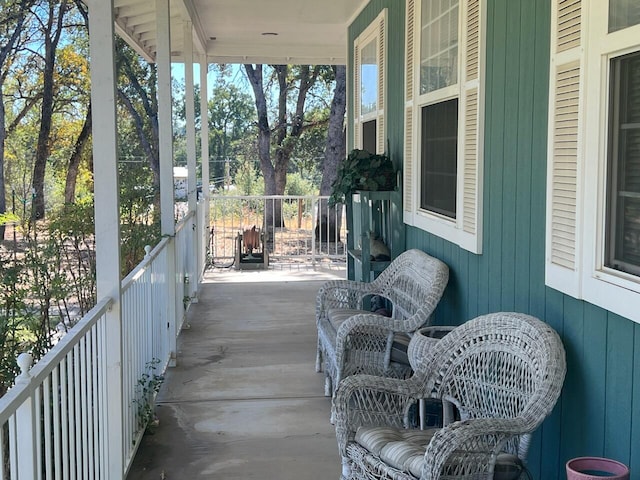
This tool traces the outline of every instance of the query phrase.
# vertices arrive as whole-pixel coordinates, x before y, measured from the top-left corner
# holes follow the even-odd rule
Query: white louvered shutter
[[[353,97],[354,129],[354,148],[362,149],[360,113],[361,105],[361,88],[360,84],[361,76],[361,66],[360,47],[357,41],[354,46],[354,93]]]
[[[481,41],[482,13],[480,0],[470,0],[465,4],[464,21],[465,29],[464,36],[465,40],[463,54],[464,67],[462,79],[463,83],[461,103],[462,127],[463,136],[460,140],[463,151],[461,158],[462,164],[459,176],[461,182],[459,198],[460,229],[471,237],[469,245],[476,245],[472,250],[476,253],[481,253],[481,223],[482,206],[481,201],[482,161],[481,142],[482,134],[481,121],[482,103],[481,66],[482,46]]]
[[[414,67],[415,55],[414,51],[415,37],[415,0],[406,0],[406,35],[405,58],[405,92],[404,147],[403,176],[403,200],[404,222],[408,224],[413,225],[415,185],[418,179],[414,178],[416,174],[414,153],[416,149],[414,142],[414,109],[413,105],[414,97]]]
[[[386,152],[386,145],[385,110],[386,98],[386,12],[386,8],[378,19],[378,42],[377,46],[378,54],[378,84],[377,107],[378,111],[377,116],[377,151],[378,155]]]
[[[580,186],[581,126],[581,111],[583,103],[583,83],[582,14],[582,0],[553,0],[553,19],[551,45],[550,94],[547,177],[546,256],[546,285],[578,298],[581,294],[580,269],[580,252],[578,237],[581,230],[579,204]]]

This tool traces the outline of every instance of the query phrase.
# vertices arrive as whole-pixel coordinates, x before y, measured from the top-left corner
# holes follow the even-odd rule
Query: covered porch
[[[354,44],[374,30],[389,43],[378,51],[386,62],[379,82],[385,93],[380,140],[403,169],[402,202],[405,249],[418,248],[446,262],[453,275],[436,313],[436,324],[457,324],[486,312],[517,311],[540,317],[560,333],[567,349],[568,374],[559,404],[535,435],[528,461],[535,478],[563,479],[566,460],[581,456],[606,456],[625,462],[636,473],[640,464],[640,411],[636,407],[640,398],[638,280],[634,277],[632,290],[615,283],[617,296],[591,298],[566,291],[547,279],[552,200],[548,171],[553,164],[550,101],[555,96],[552,54],[560,17],[568,19],[577,38],[596,46],[599,37],[587,27],[600,8],[616,2],[568,0],[498,0],[459,2],[478,6],[478,16],[468,15],[469,23],[485,26],[469,45],[478,45],[479,57],[468,56],[478,73],[459,95],[459,105],[472,105],[460,135],[478,155],[465,156],[471,168],[457,172],[457,204],[473,210],[454,222],[421,212],[418,112],[428,105],[417,101],[419,59],[413,56],[415,19],[407,20],[419,2],[388,0],[234,2],[207,0],[90,0],[92,58],[93,104],[96,189],[98,305],[54,353],[29,370],[28,360],[14,390],[0,400],[2,478],[124,478],[196,478],[338,478],[339,463],[333,430],[328,421],[329,405],[313,367],[314,342],[313,297],[321,280],[266,282],[266,272],[251,272],[259,282],[219,282],[203,274],[209,191],[198,204],[195,188],[198,162],[208,157],[206,121],[201,132],[201,158],[196,155],[193,64],[200,64],[200,89],[205,89],[207,63],[319,63],[348,64],[350,89],[357,72]],[[113,41],[116,31],[158,67],[159,128],[161,175],[162,242],[130,277],[122,281],[117,267],[119,251],[117,159]],[[189,199],[188,215],[176,226],[172,193],[171,61],[185,64]],[[155,436],[141,436],[138,381],[154,361],[171,367],[158,397],[160,428]],[[589,135],[580,129],[570,168],[559,170],[573,181],[578,222],[590,210],[597,195],[585,195],[582,150],[590,150]],[[582,267],[582,241],[592,260],[599,254],[594,230],[576,229],[576,267]],[[612,36],[625,38],[625,52],[638,52],[638,23]],[[348,146],[353,147],[359,131],[352,110],[347,117]],[[595,123],[598,115],[575,108],[571,121]],[[574,280],[597,278],[585,268]],[[348,96],[348,111],[357,104],[353,91]],[[201,163],[201,177],[208,178],[207,161]],[[602,71],[589,71],[592,78],[606,78]],[[577,42],[575,48],[576,59],[585,49]],[[252,295],[263,301],[251,308]],[[576,92],[576,105],[586,92]],[[588,29],[580,34],[580,20]]]
[[[205,274],[199,303],[192,306],[187,315],[186,324],[178,340],[178,365],[168,370],[156,401],[159,426],[143,437],[127,478],[140,480],[164,478],[223,478],[228,479],[275,478],[283,480],[339,478],[340,464],[334,429],[329,420],[331,400],[324,396],[324,376],[314,371],[316,336],[314,314],[315,294],[325,279],[344,278],[344,268],[288,267],[280,270],[246,271],[218,269]],[[279,292],[288,291],[285,299]]]
[[[347,24],[367,2],[359,0],[319,2],[222,2],[179,0],[88,0],[90,41],[94,179],[97,306],[39,362],[32,366],[29,354],[18,359],[22,372],[12,390],[0,400],[0,478],[15,480],[46,478],[126,478],[143,436],[145,420],[155,403],[156,375],[167,373],[166,402],[183,401],[192,406],[202,401],[242,405],[272,399],[295,417],[302,411],[314,411],[323,447],[337,458],[324,464],[338,471],[337,450],[328,417],[329,402],[322,395],[322,376],[314,374],[313,295],[317,283],[299,297],[306,309],[280,304],[278,308],[297,313],[291,343],[309,356],[309,367],[295,355],[273,359],[273,365],[295,364],[302,376],[297,390],[257,395],[262,380],[255,367],[266,361],[250,342],[242,346],[240,339],[260,340],[253,322],[229,311],[227,319],[241,319],[229,325],[248,330],[226,333],[214,330],[215,338],[197,337],[204,349],[209,341],[213,350],[206,352],[179,347],[178,338],[191,323],[197,328],[207,312],[207,299],[227,300],[202,276],[206,266],[210,211],[208,187],[199,199],[196,184],[209,177],[208,122],[196,125],[196,84],[206,93],[209,63],[346,64]],[[118,160],[117,76],[114,52],[116,35],[123,37],[141,56],[157,65],[158,133],[161,241],[125,280],[120,275],[120,226]],[[180,377],[180,362],[214,362],[219,353],[217,339],[228,339],[231,362],[253,362],[240,370],[257,372],[242,387],[229,384],[227,392],[218,383],[215,396],[188,397],[190,382],[171,387],[172,376]],[[173,178],[172,63],[184,65],[187,166],[187,208],[182,218],[176,221]],[[222,419],[221,432],[239,431],[250,422],[236,415]],[[263,303],[253,315],[256,323],[277,312]],[[269,296],[269,302],[282,302],[282,285]],[[284,421],[265,416],[265,431]],[[192,451],[205,455],[210,446],[197,443]],[[200,111],[207,111],[207,95],[201,95]],[[298,395],[298,411],[285,406]],[[272,340],[273,352],[279,355],[278,340]],[[246,300],[239,295],[234,302],[242,307]],[[293,437],[304,427],[295,422]],[[208,387],[194,388],[193,393],[208,391]],[[175,470],[184,479],[184,465]],[[240,356],[233,356],[234,346],[240,347]],[[296,341],[301,334],[310,345]],[[278,392],[275,380],[266,382]],[[172,442],[171,449],[180,447],[179,442]],[[235,478],[248,478],[243,472]]]

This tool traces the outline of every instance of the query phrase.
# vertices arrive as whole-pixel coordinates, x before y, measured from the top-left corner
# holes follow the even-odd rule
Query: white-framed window
[[[546,285],[636,321],[640,322],[640,185],[640,3],[635,0],[553,0],[551,50],[548,166],[547,179]]]
[[[385,152],[386,145],[385,114],[386,80],[385,70],[386,48],[386,23],[387,11],[385,8],[378,16],[354,41],[354,140],[354,147],[374,153],[381,154]]]
[[[484,108],[483,82],[484,74],[484,29],[485,21],[484,2],[480,0],[407,0],[405,118],[405,143],[403,205],[405,222],[448,240],[474,253],[482,253],[482,119]]]

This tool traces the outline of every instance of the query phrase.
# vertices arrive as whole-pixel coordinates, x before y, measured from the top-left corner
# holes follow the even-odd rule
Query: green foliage
[[[12,384],[15,377],[19,372],[16,362],[17,354],[30,349],[30,336],[26,334],[26,327],[32,323],[30,316],[27,312],[25,301],[27,294],[25,283],[26,277],[23,263],[17,261],[8,254],[0,250],[0,278],[3,287],[0,291],[0,398]]]
[[[0,213],[0,225],[5,225],[19,222],[20,218],[16,215],[11,213]]]
[[[228,83],[222,76],[214,86],[209,104],[209,147],[211,160],[210,167],[210,173],[213,185],[222,186],[227,175],[234,176],[237,168],[243,167],[241,162],[233,161],[229,163],[230,168],[229,172],[225,172],[225,164],[228,159],[258,158],[257,153],[255,119],[256,115],[252,99],[248,94],[233,83]]]
[[[332,192],[329,199],[329,206],[333,206],[337,203],[343,202],[346,195],[356,190],[367,190],[371,191],[384,190],[392,190],[395,186],[395,171],[392,163],[388,156],[373,154],[364,150],[353,149],[349,154],[345,160],[340,164],[338,168],[336,181],[332,184]]]
[[[59,297],[65,306],[68,311],[67,298],[74,299],[74,307],[79,309],[78,316],[83,316],[96,304],[96,267],[94,237],[95,224],[94,211],[94,204],[91,198],[86,197],[74,204],[66,205],[52,216],[49,225],[48,240],[59,255],[63,273],[58,278],[60,294],[66,294],[68,297]]]
[[[151,170],[148,165],[139,163],[123,163],[119,164],[120,186],[121,242],[121,269],[124,277],[143,259],[145,254],[144,247],[148,245],[156,245],[160,239],[160,226],[156,214],[157,210],[154,205],[156,197]]]
[[[299,173],[289,173],[287,176],[287,183],[285,189],[285,195],[296,196],[301,196],[316,195],[318,192],[317,186],[316,186],[309,180],[305,178]]]
[[[260,195],[264,194],[264,182],[258,170],[253,162],[243,159],[238,168],[235,177],[236,191],[230,193],[237,195]]]
[[[137,405],[138,420],[138,431],[146,429],[155,417],[154,408],[155,397],[159,391],[164,381],[164,376],[155,373],[160,360],[155,358],[145,365],[145,371],[138,380],[136,387],[136,397],[132,402]]]
[[[306,116],[310,125],[305,129],[296,143],[291,154],[291,159],[290,172],[295,171],[299,173],[302,177],[309,180],[315,185],[319,187],[321,181],[327,138],[327,126],[329,115],[329,108],[323,108],[311,111]]]
[[[0,397],[12,383],[17,370],[15,360],[19,353],[30,351],[36,360],[50,349],[56,332],[70,327],[95,305],[96,299],[93,206],[92,202],[83,202],[76,205],[68,205],[61,209],[50,213],[50,222],[34,224],[21,234],[22,239],[19,243],[11,245],[13,250],[4,247],[0,248],[0,279],[3,287],[0,291]]]

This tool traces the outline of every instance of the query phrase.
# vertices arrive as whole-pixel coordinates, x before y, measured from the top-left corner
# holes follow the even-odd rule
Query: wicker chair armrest
[[[376,294],[371,283],[360,282],[348,280],[332,280],[323,284],[318,291],[316,298],[316,319],[321,318],[327,310],[333,308],[354,309],[358,309],[362,308],[363,298],[368,295],[374,295]]]
[[[447,478],[463,472],[469,474],[473,472],[482,473],[492,471],[498,454],[505,452],[514,453],[508,446],[509,442],[516,445],[518,436],[528,434],[531,430],[523,418],[506,419],[502,418],[479,418],[455,422],[438,430],[427,447],[425,454],[425,462],[422,473],[421,479],[438,480],[443,476]]]
[[[336,434],[340,453],[345,456],[348,442],[353,441],[358,428],[362,426],[386,426],[404,428],[408,426],[408,417],[410,409],[422,395],[417,386],[408,380],[397,379],[370,375],[352,375],[341,381],[333,399],[333,406],[335,417]]]
[[[377,314],[355,314],[343,322],[338,329],[336,337],[336,364],[339,371],[343,371],[348,354],[347,349],[354,348],[358,350],[360,359],[369,359],[376,364],[371,366],[372,370],[366,373],[378,372],[382,375],[382,371],[389,362],[390,350],[394,332],[403,332],[403,321]],[[371,352],[368,356],[366,352]]]
[[[383,331],[389,333],[403,332],[408,333],[412,331],[407,329],[406,321],[402,319],[396,319],[379,314],[373,313],[364,313],[353,315],[341,324],[337,332],[337,338],[345,340],[348,336],[359,330],[365,329],[370,332],[376,330],[379,332]]]

